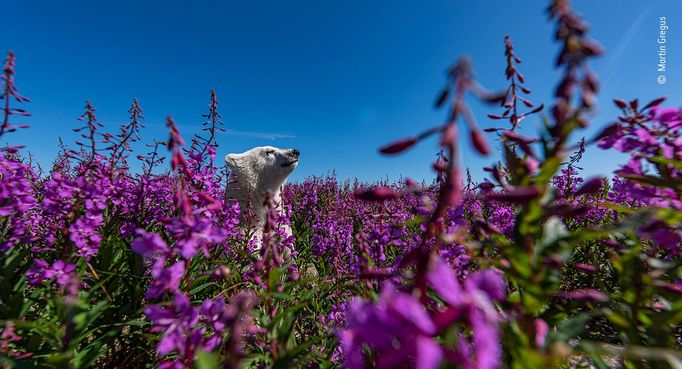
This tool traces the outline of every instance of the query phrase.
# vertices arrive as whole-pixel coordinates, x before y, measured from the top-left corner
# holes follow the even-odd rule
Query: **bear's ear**
[[[225,161],[228,166],[232,168],[234,168],[237,166],[238,156],[240,154],[229,154],[225,157]]]

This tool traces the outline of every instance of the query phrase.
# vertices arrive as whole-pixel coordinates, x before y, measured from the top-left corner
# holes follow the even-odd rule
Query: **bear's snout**
[[[296,149],[291,149],[290,151],[289,149],[289,154],[294,157],[298,158],[300,155],[300,151]]]

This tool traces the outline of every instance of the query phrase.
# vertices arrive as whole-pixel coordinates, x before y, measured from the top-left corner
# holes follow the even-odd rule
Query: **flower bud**
[[[397,193],[392,189],[388,187],[375,187],[368,190],[359,190],[354,193],[354,196],[358,199],[366,201],[383,201],[397,198]]]
[[[573,265],[575,269],[588,273],[593,273],[597,271],[596,267],[590,264],[582,263],[577,263]]]
[[[549,332],[549,325],[543,320],[539,318],[534,320],[535,340],[535,344],[538,349],[544,347],[546,338]]]
[[[418,141],[416,137],[408,137],[410,138],[403,139],[382,147],[379,151],[383,154],[396,154],[404,151],[408,149],[414,145]]]
[[[478,129],[473,129],[475,130],[471,130],[471,140],[473,145],[478,152],[483,155],[490,155],[490,150],[487,141],[485,137]]]
[[[603,184],[604,180],[600,177],[594,177],[585,182],[575,193],[578,196],[588,194],[595,194],[601,191]]]
[[[225,279],[230,277],[231,271],[227,266],[224,265],[220,265],[211,275],[211,276],[214,280]]]
[[[441,146],[445,147],[456,141],[457,134],[456,129],[456,125],[454,124],[448,124],[443,132],[440,143]]]
[[[588,40],[583,42],[582,46],[582,50],[585,55],[590,56],[598,56],[602,54],[603,54],[603,48],[596,41],[590,40]]]
[[[540,195],[540,191],[534,187],[520,187],[509,191],[497,193],[492,193],[487,195],[488,199],[493,200],[512,203],[517,204],[524,204],[529,202],[536,198]]]
[[[655,99],[647,104],[648,105],[644,106],[642,110],[646,110],[657,106],[659,105],[666,100],[666,97],[660,97],[656,99]]]
[[[555,294],[555,296],[575,300],[589,302],[604,302],[609,300],[608,296],[602,292],[598,290],[594,289],[584,289],[586,290],[565,291],[559,292]]]
[[[627,106],[627,102],[621,99],[614,99],[613,101],[616,106],[621,109],[625,109]]]
[[[445,161],[441,160],[438,160],[433,163],[433,169],[438,172],[444,172],[447,168],[447,164]]]
[[[478,188],[483,191],[488,191],[492,190],[495,186],[494,184],[488,181],[484,181],[478,185]]]

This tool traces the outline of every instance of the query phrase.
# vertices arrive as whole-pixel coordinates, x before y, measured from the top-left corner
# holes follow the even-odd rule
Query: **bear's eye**
[[[269,150],[265,151],[266,156],[267,155],[271,155],[275,153],[275,151],[273,150]]]

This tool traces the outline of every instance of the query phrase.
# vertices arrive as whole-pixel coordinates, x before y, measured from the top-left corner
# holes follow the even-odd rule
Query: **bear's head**
[[[269,146],[262,146],[253,148],[243,153],[235,154],[230,154],[225,157],[226,162],[232,171],[237,175],[238,181],[259,192],[268,190],[275,191],[281,186],[289,175],[296,167],[299,160],[300,152],[295,149],[285,149]]]

